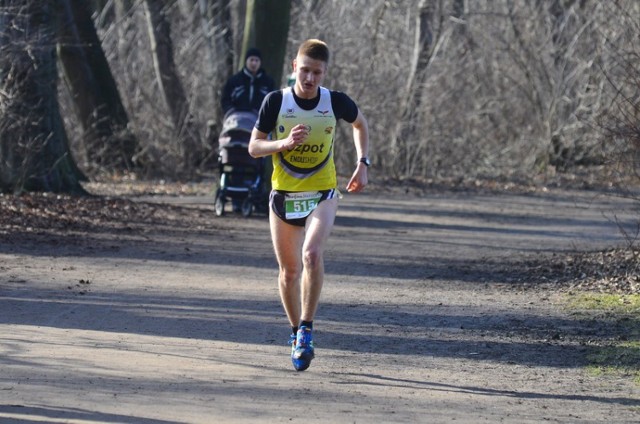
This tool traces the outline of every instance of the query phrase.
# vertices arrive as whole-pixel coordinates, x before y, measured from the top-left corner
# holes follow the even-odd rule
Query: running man
[[[271,156],[273,161],[272,188],[270,196],[270,230],[275,253],[279,266],[278,280],[280,297],[292,329],[291,340],[292,347],[291,358],[296,371],[306,371],[315,355],[312,333],[313,322],[318,306],[324,278],[324,264],[323,253],[337,213],[339,192],[333,154],[334,135],[337,121],[342,119],[351,124],[356,153],[355,170],[346,187],[348,192],[361,192],[368,183],[367,168],[371,165],[368,156],[369,138],[367,121],[353,100],[344,93],[330,90],[321,86],[326,75],[329,61],[329,48],[323,41],[312,39],[302,42],[292,63],[295,77],[295,86],[272,92],[264,99],[249,145],[249,153],[254,157]]]

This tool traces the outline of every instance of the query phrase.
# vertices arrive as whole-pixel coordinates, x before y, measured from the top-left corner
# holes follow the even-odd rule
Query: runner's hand
[[[298,124],[290,130],[289,136],[285,140],[283,147],[288,150],[292,150],[299,145],[305,142],[309,134],[309,126],[302,124]]]
[[[353,193],[362,191],[368,183],[367,167],[362,163],[358,163],[357,167],[347,185],[347,191]]]

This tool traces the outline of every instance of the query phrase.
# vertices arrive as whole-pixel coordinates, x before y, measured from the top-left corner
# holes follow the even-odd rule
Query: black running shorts
[[[338,196],[338,189],[327,190],[308,192],[289,192],[277,190],[272,190],[270,194],[269,203],[272,210],[280,219],[289,224],[304,227],[307,219],[320,202]]]

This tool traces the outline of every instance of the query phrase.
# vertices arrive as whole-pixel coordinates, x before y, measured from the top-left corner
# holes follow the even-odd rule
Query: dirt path
[[[172,199],[183,206],[166,212],[175,215],[169,224],[132,222],[125,228],[77,232],[14,234],[0,245],[0,422],[145,423],[208,423],[229,422],[368,423],[379,422],[634,423],[640,421],[640,388],[629,379],[589,375],[584,369],[589,353],[623,331],[613,323],[571,313],[559,306],[560,292],[538,287],[543,281],[518,269],[520,262],[542,255],[613,246],[622,241],[614,219],[630,227],[636,214],[633,202],[576,191],[541,195],[494,195],[442,193],[421,197],[373,194],[344,197],[326,258],[327,280],[316,324],[317,356],[308,372],[293,372],[288,355],[286,320],[277,297],[276,272],[265,218],[214,217],[209,198]]]

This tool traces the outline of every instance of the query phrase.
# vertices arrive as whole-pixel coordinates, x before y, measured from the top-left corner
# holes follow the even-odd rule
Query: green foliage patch
[[[636,384],[640,385],[640,341],[633,341],[618,344],[613,346],[601,347],[595,352],[589,355],[588,360],[592,363],[587,368],[592,375],[612,375],[624,377],[631,377]]]
[[[579,295],[571,299],[569,303],[569,308],[577,310],[596,310],[604,312],[608,314],[630,314],[640,318],[640,294],[600,294],[589,293]]]
[[[600,318],[616,321],[621,327],[624,333],[619,341],[610,345],[597,347],[587,358],[590,364],[587,368],[591,375],[598,376],[607,375],[632,378],[636,384],[640,385],[640,294],[626,294],[628,295],[587,293],[576,296],[568,302],[568,307],[576,312],[583,311],[594,311],[602,314]]]

